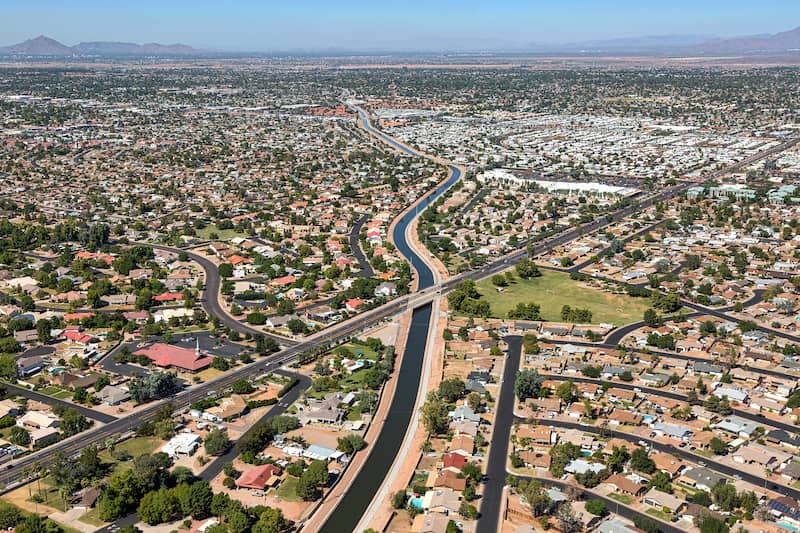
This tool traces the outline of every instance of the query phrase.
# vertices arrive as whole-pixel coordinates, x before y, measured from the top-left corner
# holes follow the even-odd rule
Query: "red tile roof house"
[[[198,349],[194,350],[160,343],[156,343],[148,347],[135,352],[134,355],[144,355],[151,359],[155,365],[163,367],[174,367],[190,371],[196,371],[201,370],[209,366],[214,358],[202,355]]]
[[[448,453],[444,454],[443,459],[443,467],[445,468],[452,467],[460,470],[468,461],[466,456],[461,453],[455,451]]]
[[[183,300],[183,294],[175,292],[166,292],[153,297],[153,300],[157,302],[165,302],[178,301]]]
[[[283,471],[278,467],[271,464],[265,464],[265,465],[253,467],[236,480],[237,487],[242,488],[247,488],[259,490],[263,490],[268,486],[273,486],[281,475]]]
[[[362,300],[358,298],[351,298],[353,299],[349,299],[345,302],[345,306],[347,310],[351,312],[355,312],[358,308],[360,306],[364,303],[363,302]]]
[[[77,331],[73,330],[66,330],[62,335],[64,338],[76,343],[83,345],[89,344],[93,341],[97,341],[97,338],[91,335]]]

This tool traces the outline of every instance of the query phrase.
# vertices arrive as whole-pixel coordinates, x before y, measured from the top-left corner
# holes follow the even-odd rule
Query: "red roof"
[[[182,293],[174,292],[166,292],[153,297],[154,302],[155,301],[161,302],[182,300],[183,298]]]
[[[280,468],[271,464],[266,464],[261,466],[257,466],[244,473],[241,477],[236,480],[236,486],[241,487],[262,490],[266,487],[268,481],[273,475],[278,476],[283,472]]]
[[[156,343],[148,347],[135,352],[134,355],[144,355],[151,359],[155,365],[163,367],[176,367],[193,371],[200,370],[209,366],[214,358],[202,355],[192,349],[183,348],[162,343]]]
[[[451,452],[444,455],[443,463],[445,468],[450,467],[461,469],[467,462],[467,458],[460,453],[455,452]]]
[[[356,310],[359,306],[363,304],[362,300],[358,298],[351,298],[353,299],[348,299],[345,303],[346,307],[349,309]]]
[[[291,275],[288,275],[272,280],[272,284],[280,286],[284,286],[287,285],[292,284],[296,281],[295,277]]]
[[[65,321],[82,320],[86,318],[91,318],[95,314],[90,312],[78,312],[76,313],[68,313],[63,316]]]
[[[91,335],[83,333],[73,330],[68,330],[63,333],[63,337],[74,342],[82,344],[87,344],[92,341],[95,337]]]

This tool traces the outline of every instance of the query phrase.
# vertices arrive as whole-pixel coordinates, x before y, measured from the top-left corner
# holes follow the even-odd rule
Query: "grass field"
[[[210,224],[204,228],[197,231],[197,237],[202,240],[210,240],[211,233],[216,233],[219,237],[219,239],[224,240],[236,237],[243,237],[246,235],[242,232],[238,232],[233,229],[219,230],[215,224]]]
[[[299,479],[291,476],[289,476],[276,488],[276,495],[285,501],[292,502],[302,501],[301,500],[296,491]]]
[[[633,501],[632,497],[622,494],[612,492],[607,495],[610,499],[616,500],[626,505],[630,505]]]
[[[574,308],[589,309],[592,313],[592,323],[609,323],[618,326],[642,320],[644,311],[651,306],[648,298],[635,298],[625,295],[612,294],[601,290],[585,286],[581,283],[570,279],[568,274],[554,271],[542,270],[542,276],[528,280],[521,280],[515,275],[515,280],[500,293],[489,278],[477,283],[478,290],[486,301],[490,302],[492,315],[499,318],[507,318],[509,312],[519,303],[535,303],[541,306],[541,313],[544,320],[553,321],[561,321],[560,313],[563,306],[568,305]]]
[[[135,437],[124,441],[116,445],[115,449],[127,452],[131,456],[131,460],[119,462],[106,450],[102,450],[99,454],[101,460],[105,463],[109,463],[114,465],[112,469],[116,471],[132,467],[132,463],[132,459],[144,454],[153,453],[162,442],[161,439],[154,437]]]

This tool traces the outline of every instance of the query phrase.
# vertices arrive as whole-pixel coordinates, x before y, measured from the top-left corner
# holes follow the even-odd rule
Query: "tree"
[[[529,480],[531,481],[522,480],[516,489],[525,500],[531,508],[533,516],[539,516],[546,512],[552,505],[552,501],[538,480]]]
[[[441,400],[435,397],[429,397],[422,408],[423,422],[426,431],[431,434],[439,434],[446,431],[448,422],[448,412],[447,405]]]
[[[534,277],[538,277],[543,276],[537,265],[532,261],[528,259],[522,259],[515,267],[515,271],[520,278],[526,280]]]
[[[482,472],[479,466],[474,463],[468,462],[463,465],[461,469],[461,473],[466,479],[476,483],[480,482],[482,476]]]
[[[211,485],[206,481],[195,481],[189,490],[189,515],[198,520],[205,518],[211,513],[211,502],[214,497],[214,493],[211,489]]]
[[[233,274],[233,265],[229,263],[221,263],[218,268],[218,272],[221,278],[230,278]]]
[[[709,445],[712,451],[716,455],[723,455],[727,453],[727,445],[720,438],[716,436],[709,440]]]
[[[633,469],[646,474],[651,474],[656,471],[656,466],[653,460],[648,455],[647,451],[644,448],[638,447],[631,453],[630,466]]]
[[[392,508],[399,510],[405,508],[407,496],[406,490],[401,490],[394,493],[392,497]]]
[[[672,494],[673,490],[671,483],[671,478],[668,474],[664,472],[659,470],[653,474],[648,484],[648,488],[654,488],[663,492]]]
[[[142,498],[140,503],[137,509],[137,513],[140,519],[149,525],[155,525],[170,521],[179,517],[180,509],[179,502],[172,491],[170,489],[162,488],[158,490],[146,493]]]
[[[696,522],[699,527],[701,533],[729,533],[730,530],[726,523],[712,515],[711,513],[701,513],[699,517],[696,518]]]
[[[735,487],[731,484],[720,482],[712,490],[712,496],[714,503],[724,511],[731,512],[739,506],[738,496]]]
[[[514,388],[516,396],[521,402],[527,400],[525,399],[538,396],[540,387],[544,379],[535,369],[524,369],[517,372]]]
[[[9,440],[12,443],[17,445],[27,447],[31,442],[31,440],[29,432],[23,428],[18,426],[13,426],[10,431]]]
[[[629,455],[625,447],[614,446],[611,453],[606,460],[606,466],[609,471],[613,473],[618,473],[623,471],[625,465],[629,459]]]
[[[465,387],[464,382],[458,378],[452,378],[441,381],[438,389],[440,398],[449,403],[454,403],[463,395]]]
[[[252,527],[252,533],[280,533],[289,530],[291,523],[283,515],[281,510],[276,508],[267,507],[259,516],[257,522]]]
[[[556,390],[556,395],[562,402],[567,403],[571,403],[577,396],[577,389],[573,382],[570,380],[560,384]]]
[[[337,439],[337,449],[349,455],[351,455],[364,448],[366,444],[363,438],[357,434],[351,434]]]
[[[329,476],[326,462],[315,460],[309,465],[299,478],[297,488],[297,495],[305,501],[312,501],[318,498],[320,494],[320,489],[328,482]]]
[[[205,439],[205,443],[204,444],[206,453],[210,455],[217,456],[222,455],[230,446],[230,440],[226,432],[216,428],[209,432]]]
[[[573,510],[572,505],[568,502],[564,502],[559,505],[556,513],[556,517],[559,523],[559,528],[562,533],[575,533],[583,529],[583,525]]]
[[[474,520],[477,516],[478,512],[476,507],[472,505],[465,501],[462,501],[458,513],[464,518],[470,520]]]
[[[644,313],[643,319],[644,323],[647,327],[656,328],[660,326],[660,321],[657,314],[655,310],[649,307]]]
[[[240,379],[233,383],[231,387],[232,392],[236,394],[244,394],[242,395],[250,394],[256,390],[248,380]]]
[[[599,516],[605,516],[607,513],[607,508],[605,504],[602,500],[596,499],[591,499],[586,502],[585,507],[588,512],[594,515]]]

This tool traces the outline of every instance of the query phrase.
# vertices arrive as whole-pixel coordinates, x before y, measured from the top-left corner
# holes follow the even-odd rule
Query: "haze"
[[[407,51],[502,49],[526,48],[533,43],[549,44],[653,35],[695,35],[723,37],[777,32],[800,23],[800,2],[768,0],[757,2],[736,0],[646,2],[626,0],[611,2],[582,1],[542,2],[504,0],[485,2],[467,0],[427,2],[416,0],[386,3],[362,1],[332,2],[313,0],[302,2],[273,2],[239,1],[234,3],[203,0],[117,2],[44,0],[35,2],[16,1],[4,3],[0,31],[5,45],[43,33],[68,44],[91,40],[181,42],[202,48],[231,51],[325,50],[329,49]]]

